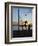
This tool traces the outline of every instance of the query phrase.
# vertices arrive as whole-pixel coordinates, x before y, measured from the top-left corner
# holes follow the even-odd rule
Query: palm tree
[[[27,27],[27,23],[29,22],[25,21],[25,26],[24,24],[25,28]]]
[[[30,24],[28,25],[28,29],[29,31],[32,26],[32,24]]]

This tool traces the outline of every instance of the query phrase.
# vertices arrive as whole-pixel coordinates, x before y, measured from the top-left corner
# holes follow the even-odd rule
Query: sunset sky
[[[32,8],[19,8],[19,20],[22,21],[20,20],[24,21],[27,20],[32,21]],[[13,22],[18,22],[18,8],[13,8],[13,6],[11,11],[13,12],[11,13]]]

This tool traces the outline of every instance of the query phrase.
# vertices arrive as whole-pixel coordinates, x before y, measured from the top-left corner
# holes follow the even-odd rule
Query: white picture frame
[[[5,42],[8,43],[20,43],[24,42],[22,43],[27,42],[36,42],[37,40],[37,4],[33,4],[23,3],[15,3],[11,2],[7,2],[5,3],[6,9],[6,14],[5,12],[6,20],[6,29],[5,33],[6,31],[5,35],[6,37],[4,38],[6,38]],[[33,27],[32,32],[32,37],[27,37],[29,38],[25,37],[19,38],[20,37],[16,38],[11,38],[11,6],[15,7],[13,6],[18,7],[26,7],[33,8],[32,11],[32,24],[33,26],[32,29]],[[8,15],[10,16],[7,16]],[[8,24],[8,25],[7,26],[7,24]]]

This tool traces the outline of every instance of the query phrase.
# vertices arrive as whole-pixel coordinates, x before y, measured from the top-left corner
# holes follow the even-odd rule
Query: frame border
[[[16,44],[16,43],[31,43],[31,42],[37,42],[37,4],[32,4],[33,3],[5,2],[5,44]],[[20,42],[18,41],[18,42],[9,42],[9,4],[34,5],[36,6],[36,40],[35,41],[22,41]],[[6,29],[6,20],[7,20],[7,29]],[[7,13],[7,15],[6,14]],[[6,16],[7,16],[7,17]],[[7,31],[7,32],[6,32]]]

